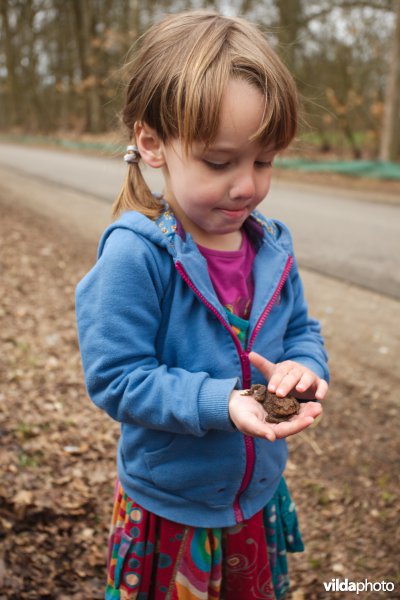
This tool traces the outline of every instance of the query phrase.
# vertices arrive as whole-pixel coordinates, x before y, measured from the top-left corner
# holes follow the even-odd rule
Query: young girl
[[[211,12],[193,12],[169,16],[148,31],[134,60],[123,116],[132,142],[127,151],[128,176],[114,209],[119,218],[103,233],[96,265],[77,286],[77,315],[80,345],[88,392],[95,403],[122,424],[118,453],[118,475],[108,557],[107,599],[207,599],[241,600],[281,597],[287,589],[286,550],[302,550],[295,513],[282,476],[287,457],[286,437],[307,428],[321,411],[319,402],[326,395],[328,375],[326,357],[318,323],[309,318],[289,233],[284,225],[265,218],[255,210],[269,190],[274,155],[289,144],[296,131],[297,98],[292,78],[256,27],[239,18],[227,18]],[[267,424],[262,404],[242,392],[255,383],[267,383],[269,390],[281,397],[292,391],[302,402],[300,413],[284,423]],[[145,185],[139,162],[163,171],[165,186],[163,195],[153,195]]]

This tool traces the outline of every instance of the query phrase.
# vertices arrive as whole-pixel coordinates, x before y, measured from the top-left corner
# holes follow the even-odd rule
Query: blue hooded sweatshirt
[[[289,232],[283,224],[266,219],[255,211],[244,225],[258,247],[253,268],[255,289],[250,317],[247,347],[243,348],[228,321],[225,309],[218,300],[208,273],[207,264],[190,235],[184,232],[172,213],[168,209],[156,222],[135,211],[126,212],[106,230],[101,240],[96,264],[78,285],[76,303],[79,341],[87,389],[92,401],[122,425],[117,460],[118,475],[125,492],[146,509],[176,522],[199,527],[226,527],[249,518],[265,506],[276,490],[287,460],[286,440],[269,441],[244,435],[235,429],[229,417],[228,400],[233,389],[248,389],[252,383],[266,383],[262,374],[251,365],[248,355],[252,349],[274,362],[293,360],[305,365],[323,378],[328,379],[327,360],[318,322],[309,318]]]

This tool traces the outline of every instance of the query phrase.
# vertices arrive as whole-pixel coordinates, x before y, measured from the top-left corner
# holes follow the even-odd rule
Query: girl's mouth
[[[246,216],[248,212],[247,208],[240,208],[242,209],[232,210],[224,209],[220,209],[223,214],[230,218],[235,219],[240,219]]]

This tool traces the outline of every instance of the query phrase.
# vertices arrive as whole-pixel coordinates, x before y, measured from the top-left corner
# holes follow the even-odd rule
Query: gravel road
[[[301,265],[321,273],[360,285],[387,295],[400,298],[400,271],[397,258],[400,254],[400,199],[396,202],[381,192],[347,190],[289,182],[278,175],[274,176],[271,190],[267,198],[260,206],[265,215],[283,220],[289,226],[294,238],[297,256]],[[0,164],[8,175],[4,175],[6,179],[14,174],[25,174],[28,178],[52,183],[58,191],[67,190],[87,194],[109,206],[115,197],[123,179],[125,166],[122,160],[114,160],[109,157],[82,155],[48,148],[28,148],[12,144],[0,143]],[[146,175],[154,191],[162,191],[162,178],[159,170],[150,170]]]

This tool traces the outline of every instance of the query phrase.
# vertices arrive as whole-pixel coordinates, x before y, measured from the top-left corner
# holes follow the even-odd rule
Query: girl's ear
[[[154,168],[159,168],[165,165],[163,150],[163,144],[156,131],[145,123],[137,121],[134,126],[135,141],[143,161],[148,165]]]

